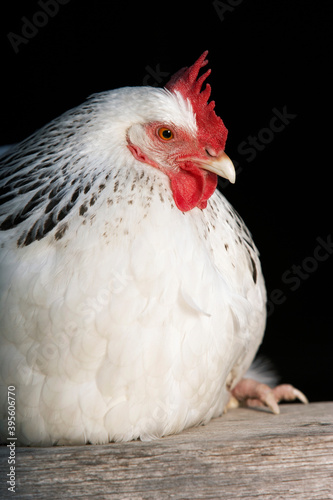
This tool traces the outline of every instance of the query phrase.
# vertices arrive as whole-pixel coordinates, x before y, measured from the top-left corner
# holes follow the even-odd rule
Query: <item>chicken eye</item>
[[[173,132],[169,129],[165,127],[162,127],[158,129],[158,135],[162,140],[167,141],[171,140],[174,136]]]

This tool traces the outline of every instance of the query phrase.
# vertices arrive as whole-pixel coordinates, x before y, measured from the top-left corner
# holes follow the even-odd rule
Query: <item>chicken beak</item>
[[[214,173],[220,176],[229,180],[233,184],[235,183],[236,175],[235,169],[233,164],[231,160],[224,151],[219,157],[220,158],[213,159],[206,161],[200,162],[200,167],[206,170]]]

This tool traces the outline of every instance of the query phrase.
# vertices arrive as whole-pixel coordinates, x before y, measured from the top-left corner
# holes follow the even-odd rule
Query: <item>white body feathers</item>
[[[7,438],[6,397],[8,385],[16,386],[16,433],[19,443],[35,445],[105,443],[111,440],[150,439],[177,432],[189,426],[204,423],[221,414],[229,398],[229,392],[248,368],[262,339],[265,323],[265,290],[258,254],[242,221],[222,195],[216,191],[203,211],[197,208],[183,214],[174,204],[168,177],[159,170],[135,160],[126,146],[126,136],[131,127],[144,120],[171,120],[195,133],[195,118],[188,102],[164,90],[148,88],[126,88],[96,96],[91,101],[64,115],[10,151],[2,168],[3,201],[0,212],[0,336],[1,438]]]

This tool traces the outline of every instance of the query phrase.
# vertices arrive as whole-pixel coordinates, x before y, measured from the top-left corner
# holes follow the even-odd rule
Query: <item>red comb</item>
[[[201,91],[203,83],[212,71],[209,69],[198,78],[199,70],[209,62],[205,59],[209,51],[205,51],[192,66],[183,68],[171,77],[165,88],[171,92],[179,92],[183,97],[191,102],[193,110],[195,114],[198,127],[199,140],[204,143],[204,147],[210,146],[217,154],[222,149],[224,149],[227,136],[227,130],[223,123],[221,118],[214,113],[215,101],[208,102],[211,92],[211,87],[207,83],[205,89]]]

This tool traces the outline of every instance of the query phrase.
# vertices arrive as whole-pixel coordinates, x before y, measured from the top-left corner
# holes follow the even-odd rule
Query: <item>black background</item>
[[[321,250],[322,261],[313,260],[318,237],[325,241],[333,240],[332,214],[331,145],[331,42],[332,11],[330,0],[318,2],[302,0],[257,1],[249,0],[186,3],[187,9],[177,2],[155,2],[153,6],[142,2],[83,2],[68,0],[53,17],[37,16],[42,9],[37,1],[16,1],[7,6],[8,14],[1,21],[2,99],[0,144],[17,142],[66,110],[80,103],[92,93],[124,86],[163,85],[171,74],[184,66],[192,64],[204,50],[208,49],[212,74],[209,79],[218,114],[222,117],[229,131],[226,151],[238,166],[239,172],[235,186],[221,184],[222,191],[245,220],[260,251],[270,302],[267,329],[261,352],[273,361],[283,381],[292,383],[307,394],[311,401],[332,399],[333,318],[332,289],[333,251]],[[10,32],[22,36],[23,18],[42,24],[26,43],[18,43],[16,51],[7,36]],[[294,115],[280,132],[268,131],[275,109]],[[263,138],[254,154],[246,153],[249,136]]]

